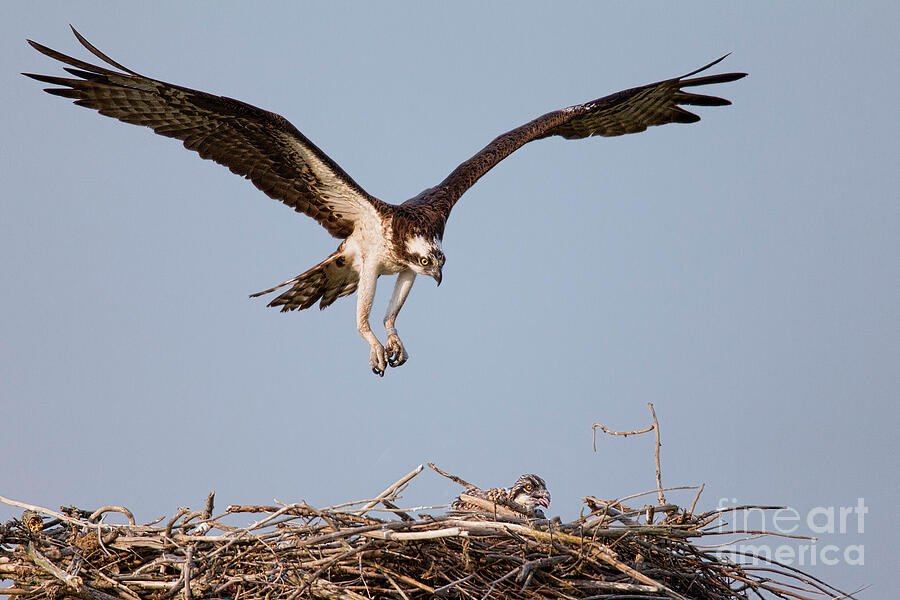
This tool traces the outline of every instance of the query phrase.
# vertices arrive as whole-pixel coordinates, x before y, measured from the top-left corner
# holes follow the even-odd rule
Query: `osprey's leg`
[[[363,269],[360,275],[357,293],[357,327],[360,334],[370,345],[370,367],[375,374],[383,377],[387,365],[385,349],[371,330],[369,320],[369,316],[372,308],[378,276],[374,266],[370,267],[364,265]]]
[[[416,273],[410,270],[406,270],[399,273],[395,287],[387,310],[384,319],[384,324],[387,335],[386,351],[388,363],[391,367],[396,367],[405,363],[408,357],[395,327],[395,320],[407,297],[415,280]]]

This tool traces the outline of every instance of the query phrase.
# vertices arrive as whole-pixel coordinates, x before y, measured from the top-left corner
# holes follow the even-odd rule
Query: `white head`
[[[428,238],[418,235],[411,238],[406,242],[407,264],[416,273],[433,277],[439,286],[442,278],[442,268],[445,262],[445,257],[441,249],[441,238]]]

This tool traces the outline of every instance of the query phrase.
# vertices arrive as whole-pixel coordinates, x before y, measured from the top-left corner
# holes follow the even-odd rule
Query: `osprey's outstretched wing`
[[[746,73],[730,73],[686,79],[713,66],[725,58],[724,56],[701,68],[682,76],[622,91],[599,99],[546,114],[526,124],[499,136],[479,152],[459,166],[439,185],[426,191],[411,201],[417,204],[428,204],[437,210],[447,214],[461,195],[489,170],[514,151],[530,141],[558,135],[568,139],[577,139],[593,136],[616,136],[644,131],[647,127],[672,123],[690,123],[699,121],[700,117],[684,109],[679,105],[714,106],[730,105],[730,101],[717,97],[688,93],[682,88],[729,82],[742,78]]]
[[[65,78],[25,73],[29,78],[64,87],[46,89],[47,93],[75,99],[75,103],[128,123],[150,127],[158,134],[182,140],[186,148],[227,167],[233,172],[249,179],[264,193],[315,219],[335,237],[344,238],[351,234],[357,219],[374,216],[380,201],[369,195],[340,167],[283,117],[242,102],[145,77],[117,63],[95,48],[73,28],[74,35],[94,55],[124,73],[88,63],[68,56],[29,40],[29,44],[42,53],[71,66],[64,69],[78,78]]]

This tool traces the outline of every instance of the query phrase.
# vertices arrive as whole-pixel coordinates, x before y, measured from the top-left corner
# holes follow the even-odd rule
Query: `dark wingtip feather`
[[[29,73],[22,73],[22,75],[40,81],[44,83],[48,83],[56,85],[69,85],[72,80],[67,79],[58,77],[45,75]]]
[[[118,75],[120,74],[106,68],[91,64],[76,58],[69,56],[36,42],[30,40],[26,40],[35,50],[51,58],[72,66],[89,71],[109,75]]]
[[[697,106],[726,106],[731,104],[731,101],[723,98],[713,96],[687,93],[680,93],[675,96],[675,100],[677,104],[683,104]]]
[[[58,53],[50,48],[32,40],[26,38],[26,42],[36,50],[41,53],[51,57],[55,58]]]
[[[701,120],[700,116],[680,108],[676,108],[673,112],[674,113],[672,122],[679,123],[693,123],[697,122]]]
[[[718,84],[731,82],[742,78],[746,74],[736,73],[725,73],[727,74],[705,76],[692,79],[684,80],[679,81],[677,85],[682,88]]]
[[[737,80],[747,76],[747,73],[729,73],[706,76],[688,80],[685,79],[706,70],[714,66],[728,57],[731,53],[730,52],[698,69],[697,69],[678,78],[680,87],[686,87],[711,84],[720,83],[725,83]]]
[[[73,98],[78,99],[81,97],[81,93],[77,90],[68,88],[46,88],[43,90],[49,94],[63,97],[68,98]]]
[[[714,66],[728,57],[731,53],[729,52],[721,57],[691,72],[684,75],[679,78],[680,79],[686,78],[706,70]]]
[[[82,79],[87,81],[91,81],[95,82],[100,81],[108,81],[107,75],[99,74],[74,68],[70,67],[64,67],[65,71]]]
[[[132,75],[139,76],[141,75],[134,71],[115,61],[106,55],[94,46],[70,24],[73,33],[81,44],[93,54],[107,63]]]

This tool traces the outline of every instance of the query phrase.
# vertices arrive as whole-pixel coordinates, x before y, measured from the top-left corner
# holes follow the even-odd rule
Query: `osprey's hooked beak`
[[[440,286],[442,279],[442,271],[439,269],[432,277],[434,278],[437,283],[437,286]]]

